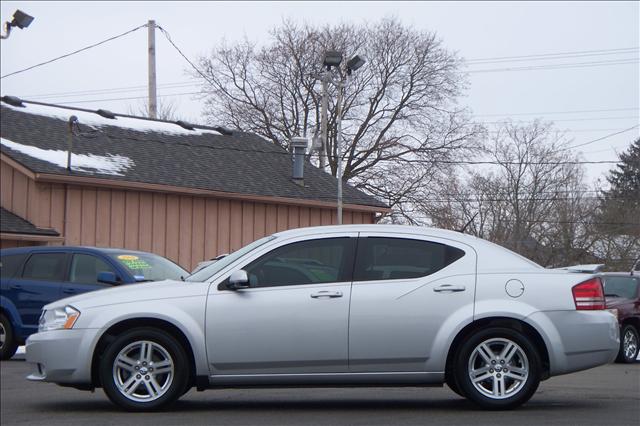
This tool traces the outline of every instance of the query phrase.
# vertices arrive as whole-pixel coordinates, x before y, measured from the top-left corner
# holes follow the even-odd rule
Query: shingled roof
[[[109,119],[95,111],[26,101],[22,101],[22,106],[1,104],[1,152],[35,173],[95,177],[112,180],[165,185],[230,193],[332,202],[336,198],[337,179],[307,162],[305,166],[304,187],[292,181],[292,158],[290,153],[254,134],[223,129],[121,115]],[[344,203],[384,208],[388,206],[373,197],[344,184]],[[69,119],[73,114],[78,120],[74,129],[71,173],[66,169]]]
[[[44,229],[35,227],[33,224],[1,207],[0,208],[0,233],[21,234],[52,236],[59,236],[60,234],[54,230],[50,229]]]

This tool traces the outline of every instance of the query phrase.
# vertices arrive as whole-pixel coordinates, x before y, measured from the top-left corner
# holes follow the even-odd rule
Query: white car
[[[183,281],[163,281],[94,292],[62,300],[44,307],[39,332],[27,339],[26,358],[35,368],[30,380],[47,381],[83,389],[102,387],[111,401],[128,410],[153,410],[168,406],[194,385],[198,389],[251,386],[423,386],[447,384],[453,391],[488,409],[508,409],[524,403],[533,395],[542,379],[613,362],[619,347],[619,330],[615,316],[604,309],[602,284],[596,275],[546,269],[508,250],[475,237],[445,230],[383,225],[348,225],[287,230],[261,239],[217,261]]]

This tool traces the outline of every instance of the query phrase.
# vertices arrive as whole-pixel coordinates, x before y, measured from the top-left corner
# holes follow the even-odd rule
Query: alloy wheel
[[[492,399],[504,399],[509,398],[521,391],[529,376],[529,361],[523,349],[513,341],[506,338],[492,338],[480,343],[471,353],[468,363],[468,376],[475,389],[485,396]]]
[[[112,372],[114,382],[118,391],[127,399],[137,402],[148,402],[156,400],[161,397],[168,391],[175,376],[175,368],[173,360],[168,351],[162,346],[156,342],[144,340],[131,343],[122,349],[114,359]]]
[[[632,360],[636,356],[638,348],[638,340],[636,335],[631,329],[627,329],[624,335],[623,340],[623,349],[625,358]]]

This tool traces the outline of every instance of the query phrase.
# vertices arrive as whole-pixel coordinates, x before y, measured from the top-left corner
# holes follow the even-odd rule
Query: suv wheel
[[[154,328],[138,328],[118,336],[107,348],[100,362],[100,375],[104,390],[111,401],[128,411],[150,411],[166,407],[176,401],[183,393],[187,386],[190,375],[190,368],[186,353],[181,344],[171,335]]]
[[[18,346],[14,333],[12,326],[8,319],[4,314],[0,314],[0,360],[8,360],[14,355],[17,350]]]
[[[540,382],[541,370],[540,355],[528,337],[512,329],[496,327],[482,330],[470,336],[457,352],[454,369],[456,377],[456,383],[466,397],[483,408],[492,409],[509,409],[514,408],[528,401],[535,392]]]
[[[630,325],[625,325],[622,329],[620,335],[620,350],[616,362],[623,363],[631,363],[635,362],[638,355],[639,347],[639,338],[638,333],[634,326]]]

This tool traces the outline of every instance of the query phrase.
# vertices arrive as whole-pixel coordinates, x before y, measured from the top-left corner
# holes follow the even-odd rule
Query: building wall
[[[5,249],[9,248],[22,247],[42,245],[45,245],[46,243],[31,241],[27,241],[7,239],[4,239],[0,240],[0,249]]]
[[[233,251],[257,239],[278,231],[308,226],[336,224],[336,209],[308,207],[195,196],[61,184],[37,183],[5,163],[1,163],[2,182],[0,199],[3,207],[28,220],[38,227],[55,229],[65,238],[65,245],[83,245],[133,249],[153,252],[167,257],[190,270],[200,261]],[[343,223],[374,223],[374,214],[344,210]]]

